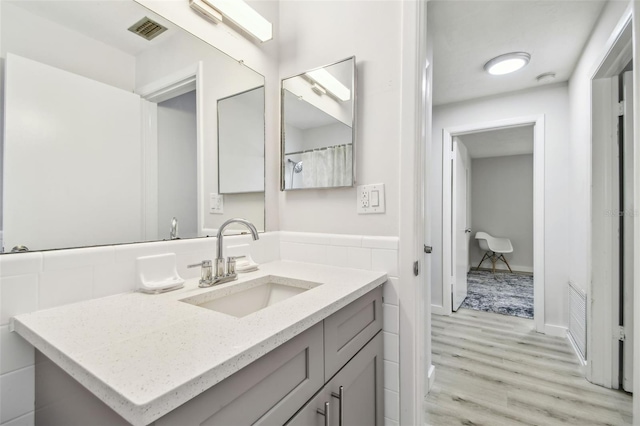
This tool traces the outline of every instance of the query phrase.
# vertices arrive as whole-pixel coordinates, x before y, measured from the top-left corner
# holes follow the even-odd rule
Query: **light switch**
[[[373,189],[375,190],[371,190],[371,194],[370,203],[371,207],[379,207],[380,203],[379,202],[379,190]]]

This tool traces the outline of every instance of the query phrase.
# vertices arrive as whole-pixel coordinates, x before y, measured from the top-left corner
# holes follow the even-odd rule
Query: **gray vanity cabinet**
[[[287,424],[287,426],[313,426],[317,425],[344,426],[374,426],[383,424],[383,389],[382,385],[383,367],[383,343],[382,332],[378,332],[376,336],[329,381],[314,398],[309,401]],[[325,419],[327,405],[329,413],[329,420]]]
[[[295,425],[368,426],[383,425],[383,390],[382,289],[378,287],[235,373],[152,423],[156,426],[229,425]],[[36,425],[124,425],[129,423],[45,357],[40,357],[49,363],[36,363]],[[329,401],[330,417],[327,424],[316,411]],[[59,393],[56,389],[74,389],[74,392]],[[344,422],[338,421],[341,412]]]

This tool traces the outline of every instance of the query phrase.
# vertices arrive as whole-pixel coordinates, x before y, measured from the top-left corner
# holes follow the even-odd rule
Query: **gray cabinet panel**
[[[327,381],[377,333],[382,329],[382,288],[378,287],[324,320],[325,379]]]
[[[292,418],[286,423],[286,426],[325,426],[325,419],[323,415],[319,414],[319,411],[325,412],[325,403],[329,401],[330,407],[330,411],[332,410],[334,405],[328,396],[326,391],[324,388],[315,396]],[[337,423],[331,423],[337,426]]]
[[[342,426],[383,426],[383,343],[382,332],[378,333],[343,369],[338,372],[325,388],[332,397],[331,425],[337,426],[342,425],[339,421],[340,409],[343,409],[343,421]],[[340,393],[340,387],[343,387],[342,400],[337,397]]]
[[[218,425],[282,424],[324,384],[322,358],[322,324],[320,323],[269,353],[203,393],[184,404],[155,422],[155,426]]]

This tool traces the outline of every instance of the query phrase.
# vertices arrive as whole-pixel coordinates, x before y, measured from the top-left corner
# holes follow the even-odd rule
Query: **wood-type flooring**
[[[426,424],[436,426],[463,425],[511,426],[528,425],[574,425],[587,426],[610,425],[632,425],[632,398],[630,394],[593,385],[585,379],[576,356],[567,339],[548,336],[534,332],[532,320],[472,310],[460,309],[450,317],[432,315],[432,330],[433,363],[436,367],[434,386],[425,400]]]

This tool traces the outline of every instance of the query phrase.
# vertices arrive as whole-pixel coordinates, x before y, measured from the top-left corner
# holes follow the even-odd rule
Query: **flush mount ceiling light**
[[[514,72],[522,68],[528,64],[530,60],[530,55],[525,52],[514,52],[502,55],[501,55],[490,60],[484,65],[484,70],[490,74],[495,75],[502,75]]]
[[[323,68],[305,73],[307,76],[325,89],[341,101],[348,101],[350,98],[350,90],[345,86],[331,74]]]
[[[224,19],[228,20],[248,33],[260,41],[264,42],[272,39],[272,24],[242,0],[201,0],[208,6],[221,14]],[[191,4],[193,8],[201,12],[200,8],[194,6],[195,0]]]

